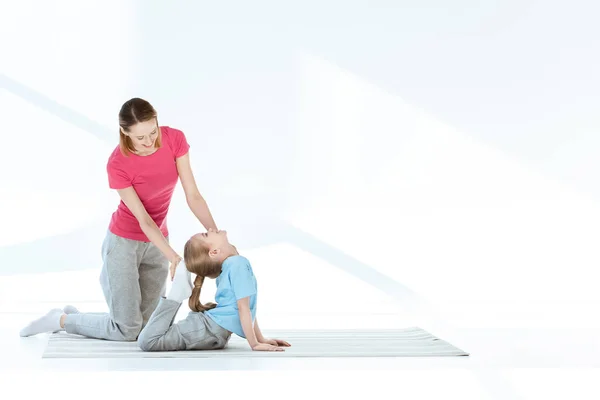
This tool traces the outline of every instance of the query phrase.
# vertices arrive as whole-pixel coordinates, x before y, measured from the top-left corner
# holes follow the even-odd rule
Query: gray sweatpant
[[[94,338],[118,341],[135,341],[156,307],[160,298],[165,295],[169,264],[167,259],[156,246],[149,242],[137,241],[120,237],[108,231],[102,246],[103,267],[100,276],[100,282],[110,313],[91,313],[69,314],[65,320],[65,331]]]
[[[190,312],[186,318],[175,324],[173,322],[181,303],[161,297],[158,305],[147,324],[139,335],[138,342],[139,347],[145,351],[166,351],[189,350],[213,350],[225,348],[231,336],[231,332],[223,328],[202,312]]]

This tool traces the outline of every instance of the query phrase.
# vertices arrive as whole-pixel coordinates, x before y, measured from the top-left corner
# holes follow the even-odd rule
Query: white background
[[[115,1],[3,1],[0,13],[0,116],[2,141],[0,163],[0,308],[40,312],[39,304],[71,302],[96,310],[105,308],[97,279],[101,265],[100,246],[118,199],[107,187],[106,159],[118,142],[117,112],[129,97],[144,97],[158,109],[160,123],[183,130],[189,140],[194,174],[220,228],[229,230],[231,241],[251,259],[260,281],[262,309],[272,326],[359,327],[373,323],[392,326],[433,323],[430,311],[454,326],[471,328],[554,327],[599,327],[597,277],[600,211],[599,160],[600,52],[599,6],[591,1],[470,0],[372,1],[306,1],[299,2]],[[203,228],[188,210],[180,187],[174,196],[169,217],[172,244],[181,254],[186,238]]]

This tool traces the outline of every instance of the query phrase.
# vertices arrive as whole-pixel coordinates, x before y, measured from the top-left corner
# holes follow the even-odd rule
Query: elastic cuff
[[[75,329],[77,322],[77,318],[79,314],[74,313],[72,314],[67,314],[65,319],[64,322],[64,330],[68,333],[77,333]]]

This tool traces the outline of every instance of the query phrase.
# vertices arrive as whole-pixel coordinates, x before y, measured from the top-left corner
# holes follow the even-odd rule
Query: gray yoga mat
[[[221,350],[160,352],[142,352],[135,342],[118,342],[93,339],[61,332],[52,334],[42,358],[228,358],[251,357],[428,357],[469,356],[466,352],[418,327],[402,329],[383,330],[272,330],[264,332],[265,336],[284,339],[292,345],[283,352],[256,352],[251,350],[245,340],[233,335],[227,347]]]

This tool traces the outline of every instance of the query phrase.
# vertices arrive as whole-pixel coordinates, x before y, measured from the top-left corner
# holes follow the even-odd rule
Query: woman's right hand
[[[275,346],[265,343],[259,343],[253,347],[252,350],[255,351],[285,351],[284,349],[279,347]]]
[[[174,278],[175,272],[179,263],[180,263],[182,259],[179,255],[175,254],[171,260],[170,261],[170,266],[169,268],[171,280],[175,279]]]

